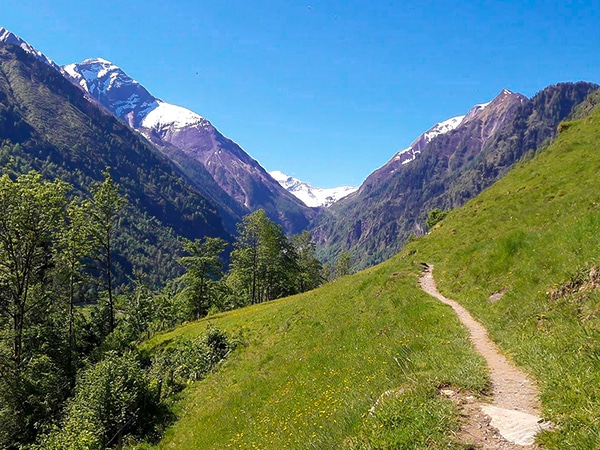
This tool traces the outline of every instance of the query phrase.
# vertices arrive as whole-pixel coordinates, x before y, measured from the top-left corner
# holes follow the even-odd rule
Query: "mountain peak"
[[[118,69],[120,69],[119,67],[115,65],[110,61],[100,57],[96,57],[98,58],[90,58],[85,60],[80,64],[91,64],[98,63],[100,64],[113,66]]]
[[[465,117],[463,123],[468,123],[476,117],[480,115],[483,111],[487,109],[491,106],[493,107],[504,102],[506,98],[511,98],[520,99],[521,103],[522,102],[528,99],[521,94],[515,93],[508,89],[504,88],[496,97],[489,102],[475,105],[469,111]]]
[[[138,128],[144,117],[159,106],[159,101],[135,80],[125,73],[121,68],[110,61],[103,58],[93,58],[77,63],[68,64],[63,67],[64,72],[71,80],[75,84],[80,86],[116,115],[134,128]]]
[[[59,71],[61,71],[60,67],[56,64],[50,59],[41,52],[33,47],[27,42],[9,30],[3,27],[0,27],[0,43],[3,43],[11,45],[15,45],[21,48],[21,49],[37,58],[37,59]]]
[[[120,67],[105,59],[101,58],[85,59],[80,63],[74,63],[63,66],[63,70],[74,80],[91,94],[93,89],[99,88],[98,84],[93,82],[99,79],[104,79],[105,82],[108,77],[109,84],[102,87],[106,90],[111,89],[114,82],[119,79],[120,84],[140,84],[125,73]]]
[[[396,153],[392,160],[393,161],[399,161],[403,165],[413,161],[416,157],[432,139],[439,135],[447,133],[455,129],[465,121],[466,117],[465,115],[453,117],[438,123],[422,134],[407,148]]]

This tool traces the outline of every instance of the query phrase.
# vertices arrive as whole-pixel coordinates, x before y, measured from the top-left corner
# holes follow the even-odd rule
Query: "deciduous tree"
[[[115,183],[107,168],[103,173],[104,177],[104,181],[95,185],[92,189],[92,196],[90,214],[94,231],[93,236],[96,244],[97,252],[96,257],[106,282],[106,289],[108,298],[109,318],[109,333],[115,330],[115,322],[112,275],[113,265],[112,261],[113,243],[118,217],[126,202],[119,192],[119,185]]]
[[[184,238],[183,246],[188,255],[181,258],[181,262],[186,268],[186,272],[183,277],[185,285],[186,294],[194,319],[198,319],[206,315],[211,307],[214,303],[212,298],[215,294],[214,286],[223,276],[222,270],[223,266],[221,256],[225,249],[227,244],[223,239],[219,238],[205,237],[204,240],[196,239],[192,241]]]

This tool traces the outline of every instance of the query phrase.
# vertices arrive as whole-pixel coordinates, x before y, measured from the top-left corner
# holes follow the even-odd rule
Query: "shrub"
[[[163,391],[160,396],[165,397],[178,390],[186,384],[203,378],[223,359],[228,355],[235,346],[229,339],[226,333],[215,327],[209,325],[205,333],[194,339],[182,340],[173,347],[166,348],[163,352],[154,357],[151,369],[152,376]]]
[[[428,217],[426,221],[426,224],[429,229],[432,229],[435,225],[441,221],[447,216],[448,212],[449,211],[443,211],[437,208],[435,208],[429,212]]]

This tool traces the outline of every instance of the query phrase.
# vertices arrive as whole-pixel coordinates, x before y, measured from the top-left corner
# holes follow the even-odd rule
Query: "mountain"
[[[417,156],[433,138],[439,135],[447,133],[457,128],[462,122],[466,116],[462,115],[451,118],[437,124],[421,135],[407,148],[398,152],[393,158],[393,161],[399,161],[402,165],[413,161]]]
[[[356,191],[359,188],[348,186],[342,186],[334,188],[323,188],[315,187],[308,183],[287,175],[280,171],[270,171],[269,174],[284,188],[302,201],[306,205],[310,207],[327,207],[344,197]]]
[[[320,213],[311,225],[312,232],[321,248],[323,257],[331,259],[342,251],[351,251],[356,267],[364,267],[384,260],[397,251],[410,236],[422,234],[425,230],[425,220],[429,211],[435,208],[450,209],[461,205],[500,178],[518,160],[540,148],[544,142],[555,137],[558,124],[598,86],[591,83],[564,83],[544,89],[530,100],[520,94],[504,90],[490,102],[473,107],[467,114],[443,122],[418,138],[408,149],[395,155],[387,164],[373,172],[365,181],[356,193],[339,201]]]
[[[180,270],[176,260],[180,250],[177,235],[192,239],[207,236],[216,236],[230,239],[215,206],[186,181],[172,162],[123,123],[99,107],[42,57],[19,44],[0,43],[0,166],[4,173],[19,173],[34,169],[48,178],[61,178],[72,184],[76,192],[87,195],[92,184],[102,179],[102,171],[108,166],[113,177],[127,197],[129,206],[121,222],[124,231],[119,236],[118,246],[120,273],[129,275],[135,267],[148,274],[153,282],[162,282],[178,274]]]
[[[89,59],[77,64],[70,64],[63,68],[74,83],[80,86],[116,116],[138,131],[175,162],[188,176],[196,181],[196,186],[218,205],[225,205],[226,209],[220,211],[230,222],[252,211],[263,208],[271,219],[281,224],[288,233],[297,233],[306,228],[314,212],[282,187],[253,159],[237,144],[224,136],[205,118],[185,108],[165,102],[151,95],[145,88],[115,65],[103,59]]]

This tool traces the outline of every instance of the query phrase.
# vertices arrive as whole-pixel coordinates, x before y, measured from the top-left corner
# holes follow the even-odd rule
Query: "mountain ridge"
[[[61,178],[72,184],[77,192],[88,193],[91,185],[102,179],[102,172],[109,166],[112,177],[129,199],[130,216],[123,220],[131,225],[131,234],[125,233],[119,247],[124,255],[120,262],[130,273],[134,266],[149,269],[151,265],[160,261],[152,272],[161,275],[152,281],[162,282],[178,273],[176,258],[179,251],[174,234],[192,239],[208,235],[230,239],[215,206],[184,180],[170,160],[111,114],[102,109],[54,68],[17,45],[0,43],[0,129],[2,133],[0,163],[4,171],[22,172],[34,169],[48,178]]]
[[[311,230],[320,247],[322,257],[331,260],[342,251],[351,251],[356,267],[361,268],[382,261],[396,252],[410,236],[424,234],[427,212],[435,208],[448,209],[461,205],[503,175],[509,167],[529,151],[537,149],[543,141],[555,136],[558,123],[568,115],[572,108],[598,87],[595,83],[565,83],[549,87],[534,96],[535,102],[504,88],[491,102],[471,108],[456,128],[434,136],[408,164],[394,157],[385,165],[373,172],[353,195],[342,199],[320,214],[311,224]],[[527,129],[535,130],[528,134]]]

